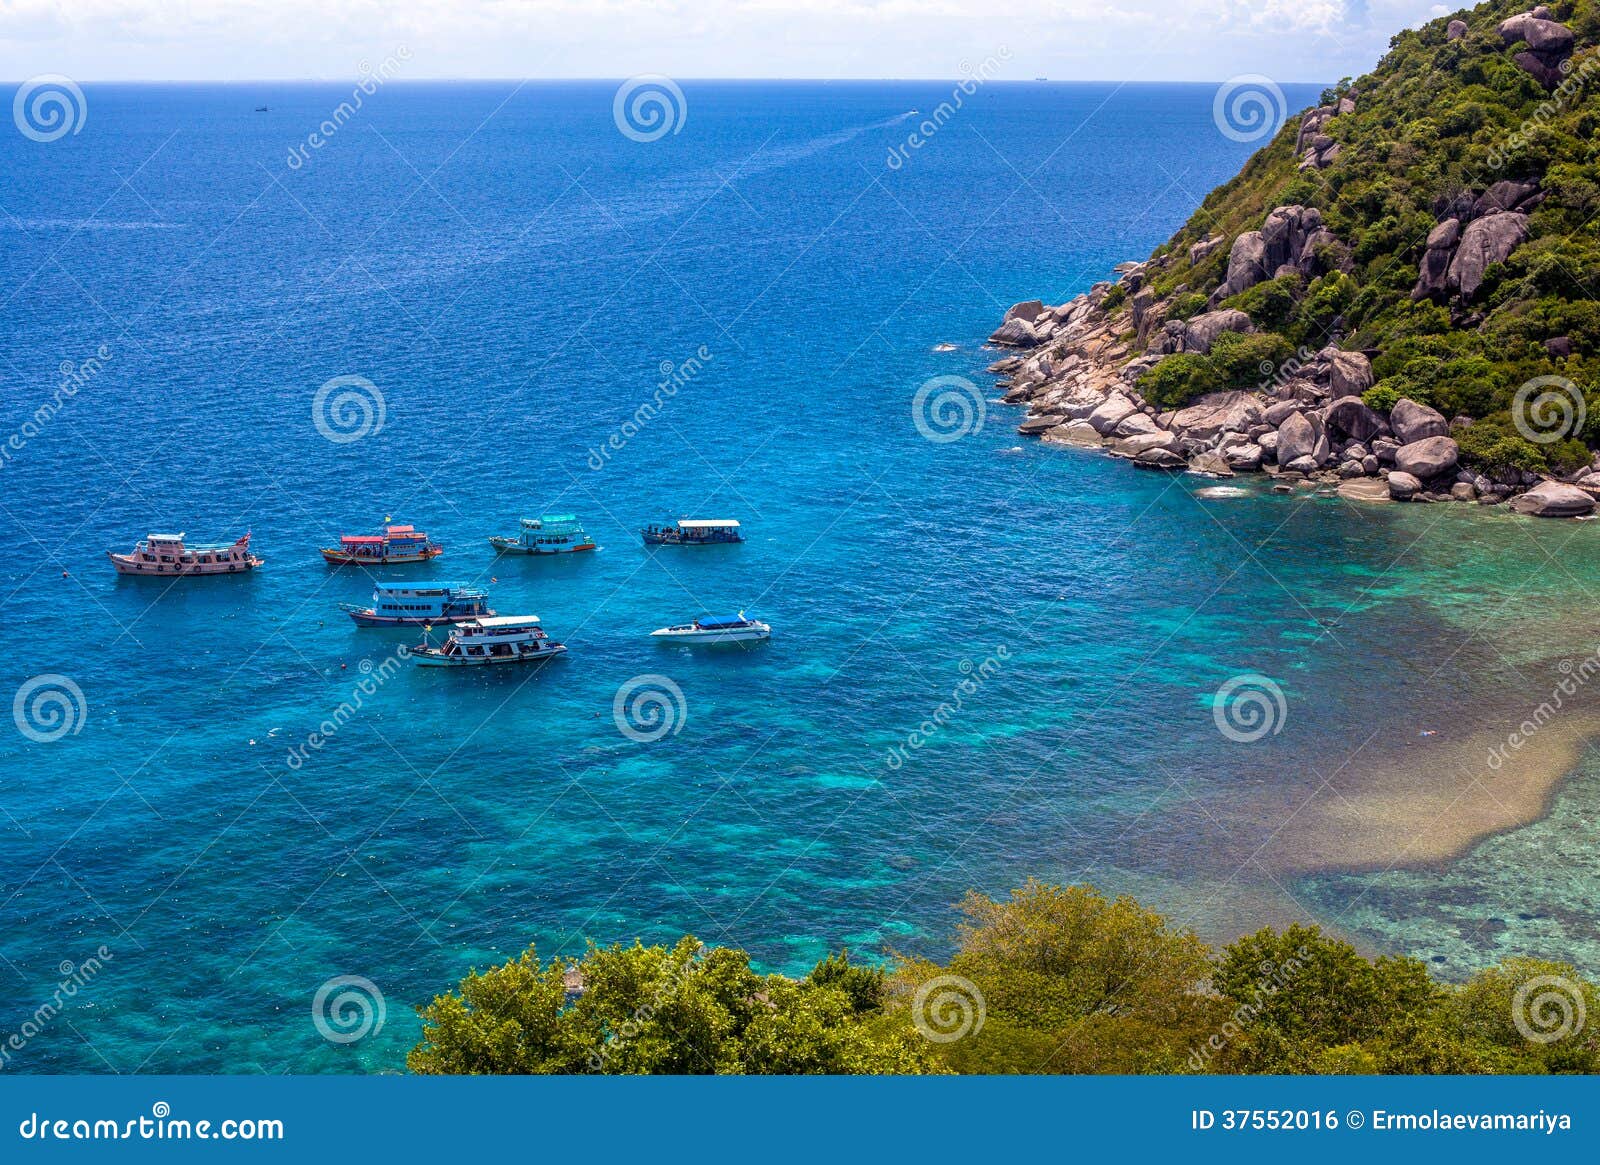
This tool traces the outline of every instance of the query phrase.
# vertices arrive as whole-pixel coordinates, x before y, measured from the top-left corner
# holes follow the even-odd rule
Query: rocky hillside
[[[1600,0],[1569,0],[1528,10],[1513,2],[1488,3],[1398,35],[1373,73],[1325,92],[1322,105],[1293,118],[1155,254],[1065,305],[1016,304],[990,341],[1020,351],[994,364],[1011,402],[1029,406],[1020,430],[1059,443],[1104,446],[1140,466],[1224,475],[1258,469],[1278,475],[1283,490],[1305,482],[1339,483],[1344,494],[1375,500],[1475,500],[1550,516],[1587,515],[1600,495],[1600,393],[1600,302]]]

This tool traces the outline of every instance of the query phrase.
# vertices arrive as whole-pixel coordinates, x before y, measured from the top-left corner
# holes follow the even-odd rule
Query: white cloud
[[[950,77],[961,60],[1009,47],[1013,76],[1141,80],[1221,78],[1254,71],[1283,80],[1325,80],[1364,71],[1381,55],[1392,32],[1429,16],[1430,0],[1076,0],[1033,5],[974,0],[212,0],[0,0],[0,75],[15,79],[50,70],[88,79],[213,79],[353,76],[357,62],[407,45],[413,53],[412,77],[618,76],[655,71],[681,77]]]

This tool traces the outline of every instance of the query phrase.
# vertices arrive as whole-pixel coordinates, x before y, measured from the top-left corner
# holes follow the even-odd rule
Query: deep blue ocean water
[[[913,397],[930,377],[968,377],[991,397],[981,342],[1014,300],[1064,300],[1162,241],[1250,152],[1214,129],[1209,86],[988,85],[895,169],[885,161],[949,84],[688,84],[681,132],[639,143],[612,122],[613,84],[391,84],[317,146],[298,153],[349,86],[89,86],[83,132],[44,144],[0,133],[0,426],[18,435],[71,369],[100,365],[10,452],[0,473],[0,695],[55,674],[83,693],[59,741],[0,732],[0,1040],[104,945],[112,958],[5,1066],[20,1071],[375,1071],[399,1067],[419,1028],[412,1009],[467,971],[535,944],[546,957],[601,942],[699,937],[747,947],[765,967],[799,973],[827,950],[943,952],[964,891],[1002,892],[1031,875],[1135,893],[1216,940],[1268,922],[1313,916],[1376,948],[1414,952],[1457,974],[1506,953],[1559,953],[1600,968],[1600,943],[1584,910],[1598,871],[1569,831],[1590,825],[1597,783],[1581,775],[1556,799],[1551,820],[1483,842],[1458,861],[1337,864],[1325,855],[1345,775],[1405,765],[1471,727],[1471,710],[1544,692],[1553,660],[1592,639],[1582,616],[1597,583],[1591,529],[1431,507],[1364,509],[1321,498],[1197,498],[1198,479],[1143,475],[1101,457],[1023,443],[1000,405],[966,438],[933,443],[914,424]],[[392,517],[422,526],[447,547],[434,565],[385,574],[483,582],[501,613],[537,612],[570,654],[534,672],[446,672],[385,663],[416,635],[356,629],[337,606],[369,597],[369,575],[325,568],[316,548]],[[114,577],[103,552],[171,527],[211,541],[250,531],[267,567],[248,576],[167,583]],[[527,514],[576,511],[603,550],[557,561],[494,558],[485,541]],[[1233,676],[1267,675],[1285,694],[1280,732],[1244,745],[1217,731],[1214,694]],[[360,975],[383,993],[385,1026],[352,1045],[326,1040],[311,1019],[319,986]],[[743,607],[777,628],[765,646],[697,653],[652,644],[650,628]],[[314,423],[314,394],[333,377],[363,377],[382,398],[382,428],[334,443]],[[647,552],[636,527],[681,515],[740,518],[750,539],[738,547]],[[667,694],[673,730],[645,743],[618,730],[615,696],[639,676]],[[293,768],[290,753],[335,716],[338,729]],[[1297,832],[1331,801],[1313,842]]]

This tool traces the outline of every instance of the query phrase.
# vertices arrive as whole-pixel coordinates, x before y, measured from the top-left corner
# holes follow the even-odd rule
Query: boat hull
[[[264,564],[264,559],[253,556],[235,562],[202,564],[152,564],[139,562],[126,556],[108,552],[108,557],[117,573],[123,575],[138,576],[185,577],[200,575],[233,574],[241,573],[256,569]]]
[[[771,634],[770,629],[742,628],[725,631],[709,630],[678,632],[659,630],[652,632],[652,637],[660,643],[669,644],[715,644],[767,640]]]
[[[479,656],[445,655],[440,648],[414,648],[410,655],[420,667],[473,667],[535,663],[553,658],[566,652],[566,645],[553,643],[539,650],[500,656]]]
[[[376,566],[415,564],[429,561],[443,553],[441,548],[431,548],[422,552],[382,555],[359,555],[332,549],[324,548],[320,552],[327,564],[331,566],[361,565]]]
[[[489,542],[494,549],[503,554],[548,555],[593,551],[597,549],[597,545],[591,542],[569,546],[527,546],[514,539],[490,537]]]
[[[358,626],[379,628],[418,627],[456,623],[495,615],[494,610],[485,610],[467,614],[447,614],[416,616],[402,616],[380,615],[370,608],[346,608],[346,612]]]

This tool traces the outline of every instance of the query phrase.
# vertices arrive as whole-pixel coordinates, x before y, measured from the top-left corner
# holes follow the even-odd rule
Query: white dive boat
[[[437,648],[427,641],[410,651],[420,665],[452,667],[534,662],[565,653],[565,645],[550,639],[541,628],[537,615],[485,617],[462,621],[451,630],[445,643]]]
[[[771,629],[767,623],[747,618],[742,610],[736,616],[702,617],[692,623],[661,628],[652,632],[652,637],[662,642],[701,643],[720,643],[764,640],[770,637]]]

